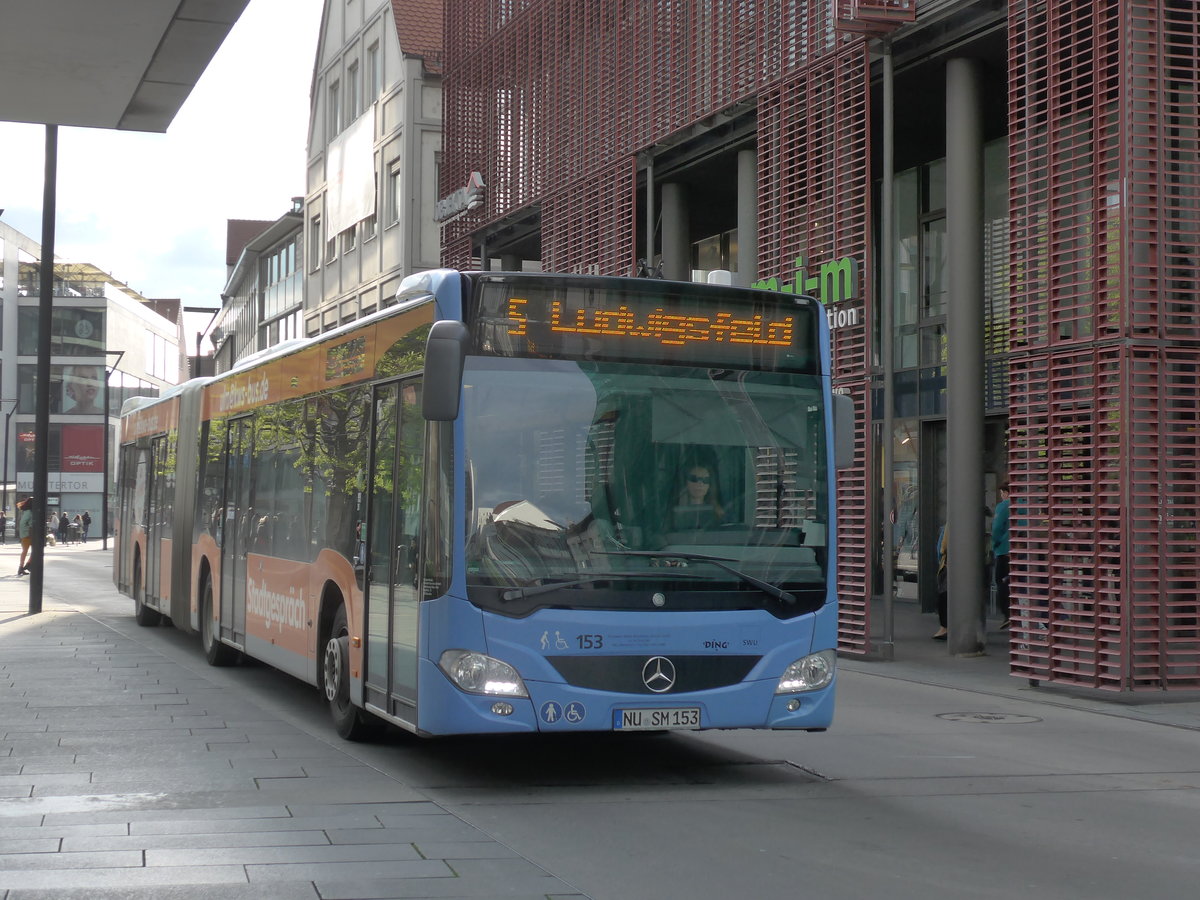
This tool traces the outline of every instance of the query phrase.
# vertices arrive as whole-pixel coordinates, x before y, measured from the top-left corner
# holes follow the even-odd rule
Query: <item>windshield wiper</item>
[[[622,551],[601,551],[602,555],[626,555],[665,559],[676,559],[708,562],[733,575],[749,585],[757,588],[772,597],[784,603],[795,604],[797,600],[795,595],[763,580],[735,568],[727,564],[736,560],[703,554],[680,552],[624,550]]]
[[[570,580],[549,582],[526,587],[519,587],[508,590],[501,594],[501,599],[506,602],[533,597],[563,588],[572,587],[599,581],[623,578],[645,578],[657,575],[657,573],[637,572],[599,572]]]

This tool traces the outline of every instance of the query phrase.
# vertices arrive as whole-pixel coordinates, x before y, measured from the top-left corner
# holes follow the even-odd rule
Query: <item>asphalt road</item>
[[[830,897],[835,898],[1178,898],[1195,896],[1200,877],[1194,830],[1200,819],[1200,733],[1187,723],[1199,720],[1197,705],[1179,707],[1169,721],[1149,721],[1117,703],[1073,702],[1051,692],[954,688],[879,664],[845,663],[840,670],[837,721],[827,734],[726,732],[590,737],[423,740],[396,733],[367,746],[338,742],[317,691],[267,667],[207,668],[196,638],[167,628],[138,629],[130,601],[111,588],[111,559],[97,551],[57,554],[47,575],[47,590],[144,645],[374,769],[381,785],[402,784],[595,900]]]

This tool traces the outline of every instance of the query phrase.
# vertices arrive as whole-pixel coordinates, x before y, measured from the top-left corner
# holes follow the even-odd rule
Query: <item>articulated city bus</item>
[[[820,303],[798,295],[660,280],[438,270],[405,278],[395,305],[328,334],[267,350],[219,377],[191,380],[157,400],[130,400],[123,412],[115,581],[133,600],[140,625],[169,621],[194,633],[214,666],[254,657],[321,688],[342,737],[362,739],[384,720],[418,734],[750,728],[825,730],[833,717],[837,630],[834,466],[850,450],[851,428],[833,428],[854,409],[830,391],[828,326]]]

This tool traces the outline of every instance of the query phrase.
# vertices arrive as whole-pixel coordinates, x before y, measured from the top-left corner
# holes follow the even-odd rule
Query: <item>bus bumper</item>
[[[594,731],[622,730],[622,709],[699,710],[699,730],[746,728],[750,729],[823,730],[832,724],[836,679],[824,689],[804,693],[774,694],[776,681],[746,682],[718,690],[699,693],[650,696],[643,694],[617,695],[581,689],[560,683],[526,681],[531,697],[504,697],[470,694],[457,689],[436,666],[424,663],[419,710],[419,730],[427,735]],[[679,718],[680,723],[666,727],[693,730],[686,717]]]

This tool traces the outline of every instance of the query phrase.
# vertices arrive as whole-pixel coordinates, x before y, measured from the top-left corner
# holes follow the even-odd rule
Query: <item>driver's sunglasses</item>
[[[706,485],[710,484],[710,476],[704,476],[689,474],[687,477],[688,482],[693,483],[701,483]]]

